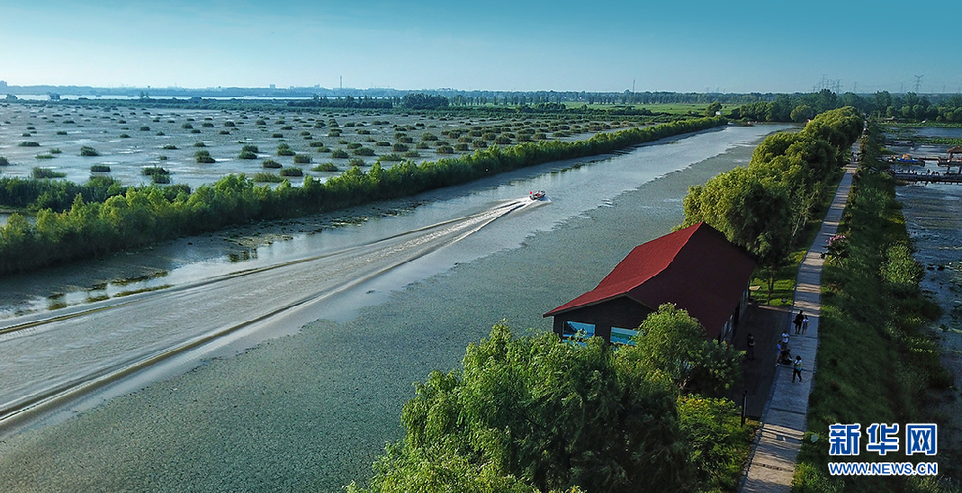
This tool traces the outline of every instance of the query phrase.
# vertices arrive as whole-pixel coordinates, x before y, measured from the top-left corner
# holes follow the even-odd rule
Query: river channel
[[[158,274],[110,286],[68,268],[69,282],[49,271],[0,284],[4,300],[0,339],[0,402],[9,423],[0,423],[0,491],[218,491],[293,490],[336,491],[354,479],[364,483],[385,443],[401,438],[400,408],[413,394],[412,382],[424,379],[431,370],[455,370],[467,344],[485,336],[492,325],[505,318],[519,333],[551,329],[542,314],[595,286],[634,246],[664,234],[682,221],[682,200],[689,187],[750,160],[752,150],[764,136],[787,126],[728,127],[639,147],[622,154],[584,162],[552,163],[377,207],[392,214],[371,215],[355,224],[290,235],[285,241],[255,243],[231,259],[185,253],[189,238],[159,248],[140,261]],[[132,261],[123,257],[89,266],[105,274]],[[525,198],[531,190],[547,190],[548,200],[533,202]]]

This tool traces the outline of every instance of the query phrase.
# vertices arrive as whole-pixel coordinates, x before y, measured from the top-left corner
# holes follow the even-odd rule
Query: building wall
[[[611,328],[616,327],[626,329],[636,330],[644,319],[654,310],[626,297],[620,297],[600,304],[580,308],[554,316],[553,329],[556,334],[563,337],[565,322],[576,322],[592,324],[596,327],[594,336],[601,337],[610,343]]]

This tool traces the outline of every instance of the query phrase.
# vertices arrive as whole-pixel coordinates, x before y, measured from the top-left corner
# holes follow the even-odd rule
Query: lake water
[[[254,349],[229,358],[211,357],[191,372],[144,385],[142,390],[82,409],[79,417],[28,431],[0,442],[0,489],[9,490],[25,484],[37,489],[154,491],[158,489],[339,491],[345,483],[370,477],[370,463],[382,452],[384,443],[401,437],[400,408],[413,395],[411,384],[436,369],[446,371],[456,368],[467,344],[486,335],[492,324],[504,318],[519,332],[549,330],[550,322],[541,315],[591,288],[635,246],[669,232],[683,220],[682,199],[690,186],[701,184],[719,172],[748,163],[754,146],[769,132],[788,127],[758,126],[725,128],[635,149],[625,154],[584,163],[551,164],[421,196],[425,204],[397,217],[387,217],[258,248],[256,259],[239,263],[237,268],[302,258],[305,253],[327,248],[341,249],[442,224],[461,225],[468,217],[491,217],[481,228],[471,228],[435,250],[366,279],[329,300],[310,306],[310,323],[298,334],[267,340]],[[495,213],[501,205],[543,188],[551,201],[503,214]],[[137,331],[137,319],[110,329],[116,342]],[[259,284],[243,289],[268,297],[270,290]],[[224,270],[229,262],[211,262],[211,272]],[[223,294],[223,302],[248,293]]]

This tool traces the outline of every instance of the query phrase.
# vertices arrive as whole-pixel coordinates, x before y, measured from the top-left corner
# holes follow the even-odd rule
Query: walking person
[[[794,319],[795,333],[795,334],[799,334],[801,329],[802,322],[804,317],[803,312],[800,310]]]
[[[747,352],[746,359],[751,360],[755,360],[755,341],[753,336],[750,332],[747,337],[747,345],[748,349]]]
[[[801,328],[801,333],[804,334],[806,333],[808,328],[809,322],[807,315],[803,317]]]
[[[797,376],[799,382],[802,382],[802,377],[801,372],[803,364],[800,356],[796,356],[794,363],[792,379],[793,384],[795,381],[795,377]]]

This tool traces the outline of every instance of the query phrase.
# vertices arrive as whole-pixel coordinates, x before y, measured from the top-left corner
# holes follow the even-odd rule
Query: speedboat
[[[543,199],[546,195],[545,191],[541,190],[542,191],[534,192],[529,192],[529,196],[530,200],[534,201]]]

